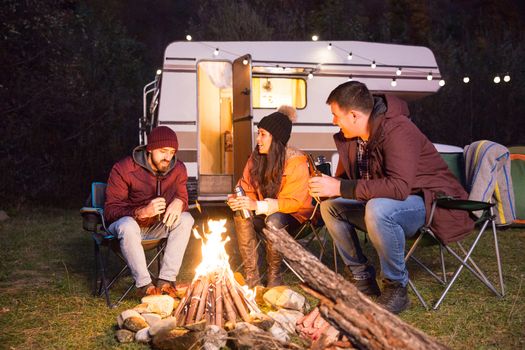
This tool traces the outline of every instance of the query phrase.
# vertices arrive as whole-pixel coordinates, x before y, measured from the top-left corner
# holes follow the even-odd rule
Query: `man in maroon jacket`
[[[468,198],[466,192],[451,172],[433,145],[408,118],[409,113],[406,102],[389,95],[373,96],[364,84],[353,81],[342,84],[332,91],[327,100],[333,116],[333,124],[339,126],[341,130],[334,138],[339,154],[339,161],[335,177],[315,177],[310,179],[310,194],[317,197],[331,197],[321,203],[321,215],[336,245],[352,281],[361,292],[370,296],[380,296],[376,302],[393,313],[398,313],[410,306],[407,294],[408,272],[404,263],[405,249],[405,238],[415,235],[428,219],[431,203],[435,194],[440,193],[464,199]],[[473,223],[466,212],[455,212],[438,208],[433,219],[433,228],[441,240],[446,243],[460,239],[473,230]],[[376,279],[375,271],[362,251],[355,228],[366,231],[378,254],[381,266],[384,288],[381,295]]]
[[[133,276],[139,295],[162,294],[175,295],[175,282],[190,235],[194,220],[188,212],[187,174],[184,164],[176,158],[178,143],[176,133],[164,125],[152,130],[148,137],[148,145],[134,148],[132,155],[121,160],[114,165],[109,176],[104,214],[109,225],[108,230],[118,237],[122,253],[126,260]],[[140,240],[163,238],[168,237],[157,286],[153,285],[147,266],[144,252]]]

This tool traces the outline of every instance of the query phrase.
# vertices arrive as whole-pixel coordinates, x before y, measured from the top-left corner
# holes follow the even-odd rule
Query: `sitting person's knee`
[[[279,229],[283,228],[286,224],[286,214],[280,212],[276,212],[276,213],[270,215],[266,217],[265,223],[267,226],[271,226],[276,228]]]
[[[391,210],[391,207],[387,205],[387,199],[383,198],[374,198],[369,200],[366,204],[365,211],[365,221],[371,221],[380,220],[389,214]]]

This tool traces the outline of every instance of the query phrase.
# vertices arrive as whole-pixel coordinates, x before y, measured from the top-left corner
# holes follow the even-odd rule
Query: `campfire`
[[[173,314],[177,321],[177,326],[184,326],[205,320],[207,325],[216,325],[223,328],[226,323],[230,322],[229,328],[234,327],[238,317],[246,322],[250,322],[253,314],[261,314],[255,300],[255,293],[246,286],[241,286],[235,279],[229,264],[229,257],[225,249],[225,245],[231,238],[222,239],[222,234],[226,232],[225,224],[227,220],[209,220],[208,225],[210,232],[201,234],[194,228],[194,237],[201,240],[202,260],[196,270],[195,276],[190,286]]]

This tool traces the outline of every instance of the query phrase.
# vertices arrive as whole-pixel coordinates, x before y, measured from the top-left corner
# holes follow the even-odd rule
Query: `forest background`
[[[89,0],[4,0],[0,12],[1,44],[0,51],[0,196],[4,205],[19,207],[31,203],[60,206],[80,207],[87,195],[89,183],[94,180],[105,181],[113,163],[129,153],[138,142],[138,121],[142,113],[142,87],[153,79],[156,69],[160,68],[165,47],[172,41],[183,40],[189,32],[196,41],[261,40],[309,40],[314,33],[322,40],[353,40],[428,46],[434,53],[446,84],[438,93],[410,104],[413,120],[433,142],[462,146],[476,140],[489,139],[508,146],[525,144],[525,3],[521,0],[325,0],[215,0]],[[493,77],[509,73],[511,82],[494,84]],[[463,83],[463,76],[470,76],[470,84]]]

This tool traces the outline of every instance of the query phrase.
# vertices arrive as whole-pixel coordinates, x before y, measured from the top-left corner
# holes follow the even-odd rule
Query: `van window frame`
[[[252,86],[253,84],[253,79],[256,78],[262,79],[266,78],[277,79],[292,79],[303,80],[305,85],[305,94],[304,99],[305,103],[303,107],[299,108],[294,106],[292,106],[298,110],[303,110],[307,108],[308,104],[308,82],[306,78],[302,76],[296,76],[284,75],[286,76],[274,75],[258,74],[256,75],[252,75]],[[274,109],[279,107],[280,106],[272,107],[254,107],[253,98],[253,94],[252,97],[252,109],[264,110],[265,109]]]

